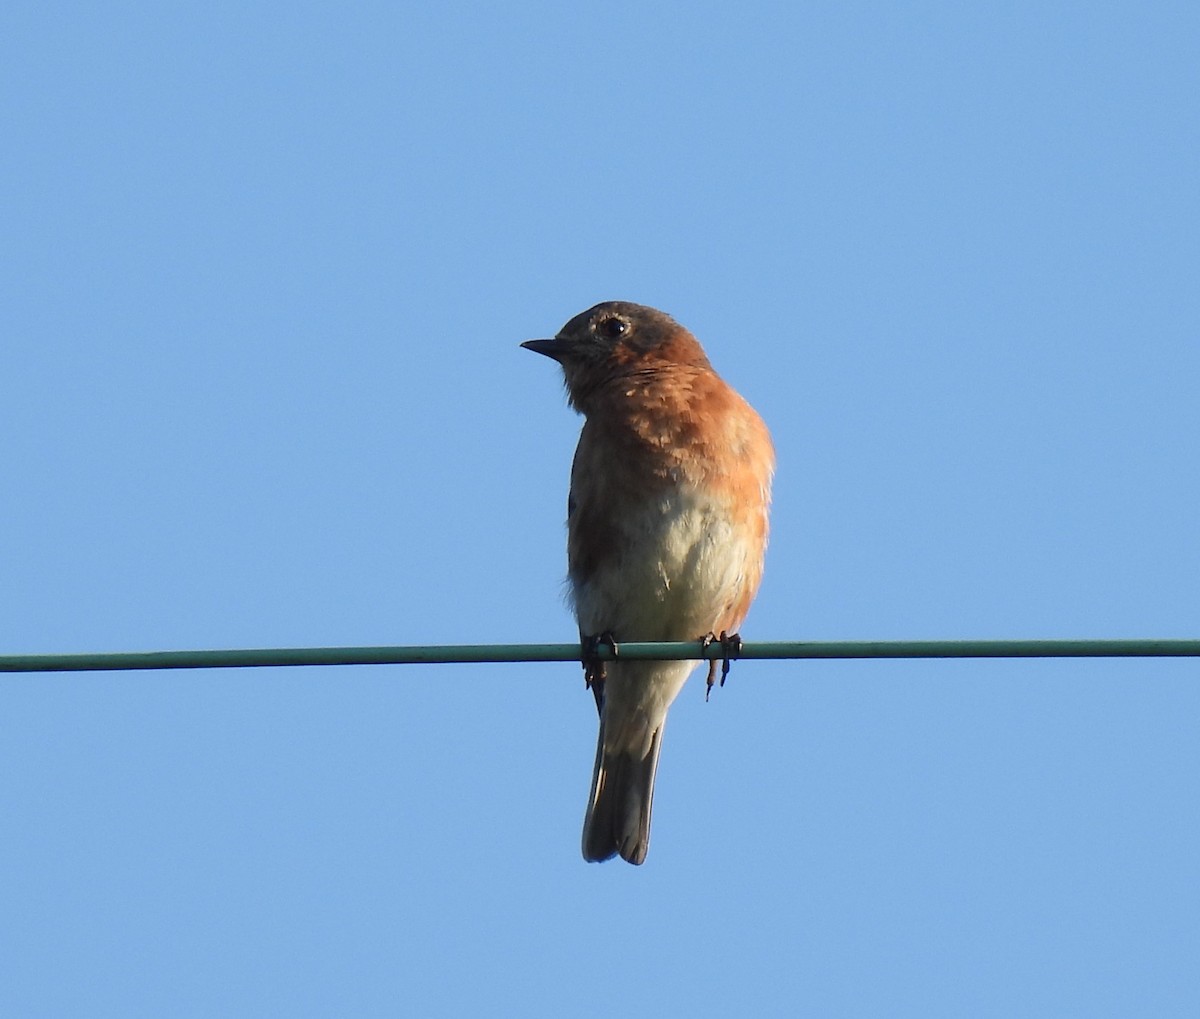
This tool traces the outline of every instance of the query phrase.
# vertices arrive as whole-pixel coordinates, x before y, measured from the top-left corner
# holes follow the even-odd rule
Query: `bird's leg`
[[[713,686],[717,681],[717,668],[719,661],[721,665],[719,686],[723,687],[730,670],[731,660],[737,658],[741,650],[742,640],[739,634],[729,634],[723,630],[718,638],[713,632],[708,633],[702,640],[702,644],[705,650],[715,641],[719,640],[723,652],[722,657],[709,659],[709,665],[706,683],[706,702]]]
[[[716,672],[719,659],[708,659],[708,671],[706,681],[705,699],[707,704],[711,693],[711,690],[716,681]],[[711,631],[701,638],[702,648],[705,652],[717,638],[715,634]]]
[[[742,639],[738,633],[730,634],[723,630],[720,637],[723,653],[720,685],[723,687],[730,670],[731,661],[740,655],[742,648]]]
[[[618,646],[611,631],[605,631],[600,634],[581,636],[581,658],[585,676],[585,684],[595,695],[598,707],[602,703],[604,684],[606,677],[606,662],[598,657],[597,652],[601,645],[608,645],[614,658],[618,655]]]

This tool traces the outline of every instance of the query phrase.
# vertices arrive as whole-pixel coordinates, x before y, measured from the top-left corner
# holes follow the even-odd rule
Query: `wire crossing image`
[[[199,669],[293,666],[502,663],[580,661],[582,648],[576,643],[508,644],[202,650],[0,656],[0,672],[18,673]],[[1046,640],[845,641],[823,642],[793,641],[743,643],[736,656],[740,660],[822,659],[1047,658],[1200,657],[1200,639],[1052,639]],[[618,657],[634,660],[714,660],[724,657],[721,643],[685,642],[621,642],[615,649],[602,644],[594,652],[600,661]]]

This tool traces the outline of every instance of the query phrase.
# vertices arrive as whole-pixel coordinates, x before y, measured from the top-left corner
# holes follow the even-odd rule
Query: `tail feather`
[[[663,729],[661,724],[653,733],[648,751],[642,758],[627,750],[605,750],[604,722],[602,717],[591,791],[583,829],[582,848],[584,859],[590,862],[604,861],[619,853],[623,859],[634,864],[643,864],[648,851],[652,803]]]

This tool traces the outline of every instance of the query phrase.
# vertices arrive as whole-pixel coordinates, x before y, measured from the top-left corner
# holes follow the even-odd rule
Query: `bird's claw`
[[[722,631],[719,637],[711,632],[702,639],[703,648],[707,649],[715,641],[719,641],[722,649],[722,657],[709,659],[709,665],[706,683],[706,702],[708,701],[712,688],[717,682],[717,668],[719,662],[721,667],[719,685],[723,687],[730,670],[731,661],[740,655],[742,644],[742,639],[738,633],[730,635],[726,631]]]
[[[618,646],[611,631],[605,631],[599,634],[583,636],[581,640],[581,658],[585,676],[586,687],[595,691],[598,698],[606,678],[606,661],[599,658],[597,654],[599,648],[604,644],[609,647],[614,658],[618,655]]]

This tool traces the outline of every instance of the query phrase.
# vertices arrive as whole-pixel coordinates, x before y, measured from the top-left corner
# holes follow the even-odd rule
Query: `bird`
[[[567,592],[579,626],[585,673],[599,712],[598,744],[582,836],[583,859],[597,863],[617,856],[640,866],[648,853],[654,787],[667,711],[698,662],[621,660],[619,642],[724,640],[727,658],[762,578],[775,455],[769,430],[754,409],[715,372],[698,340],[665,312],[634,303],[607,300],[571,318],[553,338],[528,340],[520,345],[560,363],[570,406],[585,417],[570,473],[567,527]],[[610,643],[617,655],[598,661],[600,643]],[[710,661],[709,690],[718,662]]]

